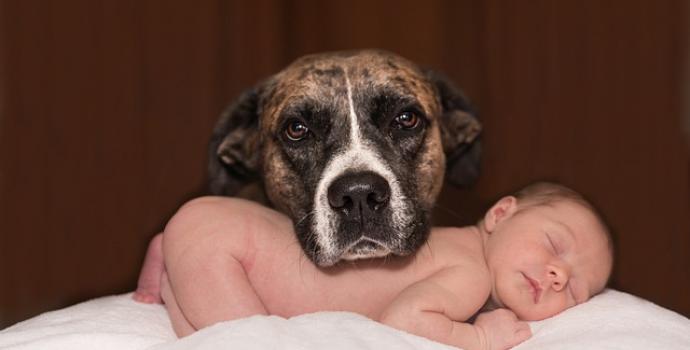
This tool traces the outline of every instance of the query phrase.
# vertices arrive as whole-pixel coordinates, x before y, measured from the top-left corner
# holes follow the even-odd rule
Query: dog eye
[[[394,126],[400,129],[404,129],[408,130],[416,128],[422,123],[422,119],[419,117],[417,113],[410,111],[404,111],[396,116],[393,122]]]
[[[285,135],[289,140],[294,141],[299,141],[307,137],[309,132],[309,128],[302,122],[298,120],[295,120],[288,123],[285,129]]]

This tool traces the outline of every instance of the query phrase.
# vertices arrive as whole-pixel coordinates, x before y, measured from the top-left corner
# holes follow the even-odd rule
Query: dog
[[[377,50],[363,50],[310,55],[298,59],[283,70],[245,92],[222,114],[213,131],[209,149],[209,185],[212,194],[250,198],[260,201],[286,214],[292,219],[297,237],[306,255],[318,266],[330,266],[342,260],[382,257],[390,254],[403,256],[412,253],[426,241],[430,228],[431,212],[445,178],[456,184],[469,184],[478,176],[479,166],[481,125],[474,115],[466,98],[446,79],[433,71],[421,69],[411,62],[393,53]]]

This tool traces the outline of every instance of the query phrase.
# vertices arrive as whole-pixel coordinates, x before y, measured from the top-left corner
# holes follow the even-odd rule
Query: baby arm
[[[527,323],[518,320],[512,312],[504,309],[497,310],[479,316],[475,324],[464,322],[480,309],[490,293],[488,278],[465,267],[451,267],[443,270],[403,290],[382,314],[380,321],[393,327],[443,343],[469,350],[507,349],[529,338],[531,334]]]

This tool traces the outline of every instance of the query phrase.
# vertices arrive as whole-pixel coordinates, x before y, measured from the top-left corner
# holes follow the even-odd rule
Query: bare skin
[[[520,260],[520,253],[515,258],[520,271],[512,271],[490,255],[512,241],[498,233],[517,207],[514,199],[490,210],[483,225],[460,228],[434,228],[426,245],[413,256],[346,262],[327,269],[319,268],[306,258],[295,238],[290,220],[284,215],[251,202],[230,198],[204,197],[184,205],[167,225],[164,233],[152,241],[135,299],[146,302],[156,302],[159,294],[166,305],[176,333],[181,337],[218,322],[256,315],[275,315],[287,317],[324,310],[355,312],[397,328],[441,342],[467,349],[505,349],[516,345],[530,337],[530,329],[523,320],[545,318],[585,300],[603,288],[609,271],[593,265],[585,269],[567,266],[556,275],[545,262]],[[465,323],[491,299],[498,306],[530,311],[521,320],[513,311],[503,308],[480,314],[474,324]],[[597,247],[605,246],[605,241],[597,239],[600,235],[585,232],[582,241]],[[606,266],[608,257],[604,249],[593,248],[587,258],[594,258]],[[579,279],[577,297],[563,287],[576,272]],[[576,209],[565,207],[538,219],[549,221],[552,213],[557,220]],[[532,254],[537,257],[545,239],[536,237]],[[570,256],[580,257],[585,251],[573,250],[568,259],[577,264]],[[164,259],[165,270],[161,269],[160,256]],[[501,276],[502,284],[494,281],[495,276]],[[547,262],[566,260],[560,256]],[[543,277],[535,273],[543,267]],[[537,219],[522,224],[536,224]],[[593,226],[585,221],[583,228]],[[581,225],[581,220],[572,223]]]
[[[137,289],[133,296],[136,301],[144,303],[161,303],[162,301],[160,294],[160,284],[165,268],[163,262],[163,255],[162,244],[163,234],[158,234],[153,238],[148,247],[144,263],[137,284]]]

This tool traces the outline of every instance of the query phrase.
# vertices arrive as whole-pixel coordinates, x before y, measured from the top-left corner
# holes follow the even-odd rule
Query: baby
[[[538,183],[499,200],[476,226],[457,228],[434,228],[425,246],[412,256],[345,262],[329,268],[319,268],[305,257],[292,231],[292,222],[282,214],[252,202],[232,198],[208,197],[196,199],[184,205],[169,222],[163,233],[151,242],[135,299],[146,302],[164,301],[177,336],[183,336],[218,322],[262,314],[286,317],[326,310],[355,312],[399,329],[464,349],[505,349],[516,345],[532,336],[525,321],[545,319],[586,300],[604,289],[612,268],[612,246],[608,230],[590,204],[569,188],[550,183]],[[482,310],[473,324],[466,321]]]

